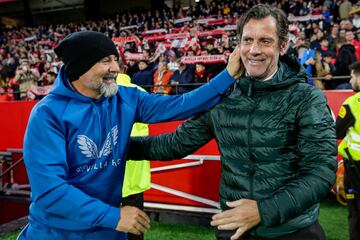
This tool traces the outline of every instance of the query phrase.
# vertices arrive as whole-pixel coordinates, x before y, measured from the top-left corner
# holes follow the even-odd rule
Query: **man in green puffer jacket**
[[[325,239],[325,234],[317,220],[319,212],[319,200],[328,194],[335,179],[337,146],[334,123],[325,98],[322,92],[306,83],[305,69],[294,60],[284,55],[287,48],[288,23],[285,15],[281,10],[265,5],[256,5],[247,12],[243,14],[238,23],[239,50],[245,72],[238,80],[231,92],[216,106],[211,110],[186,121],[174,133],[147,138],[134,138],[131,142],[129,153],[131,159],[179,159],[193,152],[215,137],[221,154],[222,171],[219,194],[222,212],[213,216],[212,225],[217,227],[216,235],[218,239],[287,239],[316,240]]]

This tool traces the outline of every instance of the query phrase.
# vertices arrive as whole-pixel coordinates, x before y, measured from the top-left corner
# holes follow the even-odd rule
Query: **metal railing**
[[[19,159],[8,167],[7,166],[6,170],[2,172],[2,168],[0,168],[0,193],[2,193],[5,195],[22,195],[29,196],[30,194],[30,185],[28,184],[19,184],[14,182],[14,170],[22,161],[23,163],[23,157]],[[9,181],[5,183],[3,183],[3,179],[5,176],[9,176]],[[10,162],[11,162],[11,160],[1,159],[0,164],[1,162],[0,166],[2,166],[3,161]],[[5,156],[8,156],[8,152],[6,152],[1,155]]]

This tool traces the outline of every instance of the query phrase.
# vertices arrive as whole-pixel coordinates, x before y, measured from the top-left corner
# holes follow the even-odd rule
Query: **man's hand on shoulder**
[[[220,230],[233,230],[237,229],[235,235],[231,236],[231,240],[237,239],[242,235],[248,230],[260,223],[260,215],[258,209],[257,204],[255,200],[245,199],[241,199],[236,201],[231,202],[227,202],[227,204],[231,209],[222,212],[217,214],[212,217],[211,225],[216,226]]]
[[[148,229],[150,228],[150,219],[146,214],[146,213],[139,209],[135,207],[129,206],[123,206],[125,207],[121,207],[121,214],[120,219],[116,228],[117,231],[126,232],[128,232],[134,234],[139,235],[143,233]]]

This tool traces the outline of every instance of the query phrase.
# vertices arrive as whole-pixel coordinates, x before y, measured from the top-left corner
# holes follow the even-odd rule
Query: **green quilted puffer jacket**
[[[147,138],[137,138],[131,140],[129,155],[133,159],[179,159],[193,152],[213,138],[217,141],[221,155],[221,179],[219,192],[221,209],[227,210],[226,201],[233,201],[244,198],[256,200],[260,214],[261,220],[260,224],[250,230],[252,235],[271,238],[289,234],[312,224],[317,220],[319,211],[319,200],[329,192],[335,180],[335,174],[337,166],[337,144],[333,119],[323,93],[305,82],[306,74],[303,68],[294,60],[288,57],[282,57],[277,72],[271,80],[261,81],[244,76],[239,79],[230,92],[220,103],[211,110],[186,121],[173,133]]]

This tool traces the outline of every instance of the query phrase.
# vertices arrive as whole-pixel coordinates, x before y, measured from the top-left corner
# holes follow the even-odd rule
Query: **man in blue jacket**
[[[239,51],[235,51],[230,58],[228,67],[211,82],[192,92],[182,95],[169,97],[145,93],[131,87],[117,86],[115,80],[119,70],[117,49],[111,40],[101,33],[89,31],[83,31],[70,34],[55,48],[55,52],[62,60],[64,64],[49,95],[37,104],[31,112],[24,140],[24,159],[32,190],[29,223],[21,233],[18,239],[126,239],[126,232],[137,234],[144,233],[149,227],[150,220],[144,212],[134,207],[128,206],[121,207],[122,187],[126,155],[131,128],[134,122],[152,123],[185,118],[202,111],[208,110],[218,102],[226,91],[234,82],[233,77],[238,77],[240,70]]]

